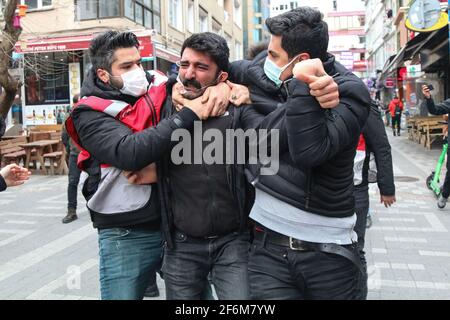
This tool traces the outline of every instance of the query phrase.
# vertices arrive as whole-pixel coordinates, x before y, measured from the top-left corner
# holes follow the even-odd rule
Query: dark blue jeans
[[[135,300],[142,299],[145,291],[160,264],[162,257],[162,245],[161,232],[142,229],[111,228],[99,230],[100,279],[101,295],[101,300]]]
[[[358,248],[361,260],[363,271],[359,289],[360,299],[365,300],[367,299],[368,289],[367,283],[368,279],[367,270],[367,265],[364,248],[365,242],[366,226],[367,216],[369,209],[369,199],[368,186],[366,185],[364,186],[355,186],[354,190],[355,206],[355,210],[357,217],[356,225],[354,229],[357,234],[358,238]]]
[[[80,170],[77,166],[77,159],[78,155],[76,154],[70,154],[69,159],[69,163],[68,168],[69,166],[68,183],[68,208],[76,209],[77,207],[77,197],[78,185],[80,178],[81,171]]]
[[[234,299],[243,300],[248,299],[248,269],[249,234],[232,233],[215,239],[204,239],[192,238],[180,232],[175,232],[173,236],[175,245],[173,249],[165,248],[162,268],[166,289],[166,299],[171,300],[203,300],[209,284],[208,275],[209,273],[219,300],[229,300]]]
[[[249,258],[249,270],[250,298],[257,300],[296,300],[310,299],[319,300],[323,299],[328,300],[334,299],[341,300],[356,299],[358,282],[360,277],[360,273],[357,267],[349,260],[338,255],[325,253],[317,251],[296,251],[284,246],[280,246],[255,239],[251,247]]]

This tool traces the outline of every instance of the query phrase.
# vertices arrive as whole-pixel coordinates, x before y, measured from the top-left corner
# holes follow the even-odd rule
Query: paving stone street
[[[67,224],[60,223],[66,212],[66,198],[67,176],[35,176],[23,186],[9,189],[0,194],[0,299],[25,299],[29,300],[50,299],[99,299],[97,236],[86,210],[81,193],[79,197],[78,221]],[[408,140],[405,132],[399,137],[393,137],[388,130],[393,153],[397,195],[397,203],[388,209],[379,203],[379,194],[376,185],[372,185],[370,191],[373,226],[367,230],[366,245],[369,279],[369,299],[450,299],[450,206],[441,211],[437,207],[435,198],[425,185],[425,180],[436,164],[440,151],[438,144],[430,151],[419,145]],[[156,299],[164,299],[164,283],[158,278],[161,295]]]

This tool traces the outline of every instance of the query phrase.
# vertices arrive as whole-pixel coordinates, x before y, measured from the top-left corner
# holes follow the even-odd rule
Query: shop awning
[[[409,60],[413,57],[416,51],[420,49],[423,44],[427,40],[430,35],[429,33],[420,33],[412,39],[406,43],[406,45],[395,55],[390,57],[383,67],[383,70],[380,76],[380,79],[384,79],[389,75],[395,72],[397,68],[402,67],[404,61]]]
[[[91,34],[70,36],[52,37],[47,37],[19,40],[14,48],[17,53],[30,53],[51,52],[81,50],[88,50],[91,40],[99,33],[93,33]],[[151,30],[145,30],[143,31],[134,31],[134,32],[138,38],[140,45],[139,49],[142,57],[153,57],[153,47],[151,39]]]
[[[180,56],[179,53],[176,53],[167,49],[163,47],[159,44],[155,43],[155,47],[154,45],[155,50],[155,54],[157,58],[159,58],[175,63],[180,60]]]
[[[444,68],[447,68],[449,63],[449,31],[448,26],[445,27],[431,33],[421,44],[413,53],[412,56],[419,54],[422,67],[422,71],[429,72],[435,72]]]

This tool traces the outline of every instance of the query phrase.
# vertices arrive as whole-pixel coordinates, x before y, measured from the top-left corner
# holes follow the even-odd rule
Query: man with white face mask
[[[66,122],[67,131],[81,149],[77,165],[89,175],[83,187],[83,191],[94,227],[98,229],[99,243],[101,299],[142,299],[145,291],[161,260],[162,244],[160,229],[160,205],[157,187],[155,167],[153,163],[170,150],[172,132],[177,128],[190,129],[194,121],[208,117],[211,110],[198,103],[185,106],[184,110],[170,118],[161,120],[160,112],[166,100],[166,77],[157,71],[145,72],[142,67],[138,40],[132,32],[109,31],[96,37],[92,42],[89,50],[92,66],[83,84],[81,91],[82,98]],[[137,171],[142,169],[153,175],[153,180],[145,184],[129,185],[123,170]],[[228,86],[223,84],[226,92]]]

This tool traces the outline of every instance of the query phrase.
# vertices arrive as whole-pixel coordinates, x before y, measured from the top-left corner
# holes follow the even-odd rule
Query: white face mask
[[[124,94],[130,95],[135,97],[139,97],[143,95],[147,92],[149,84],[146,75],[145,71],[141,68],[136,68],[121,75],[123,83],[123,87],[119,91]],[[115,76],[109,75],[113,77],[119,77]]]

